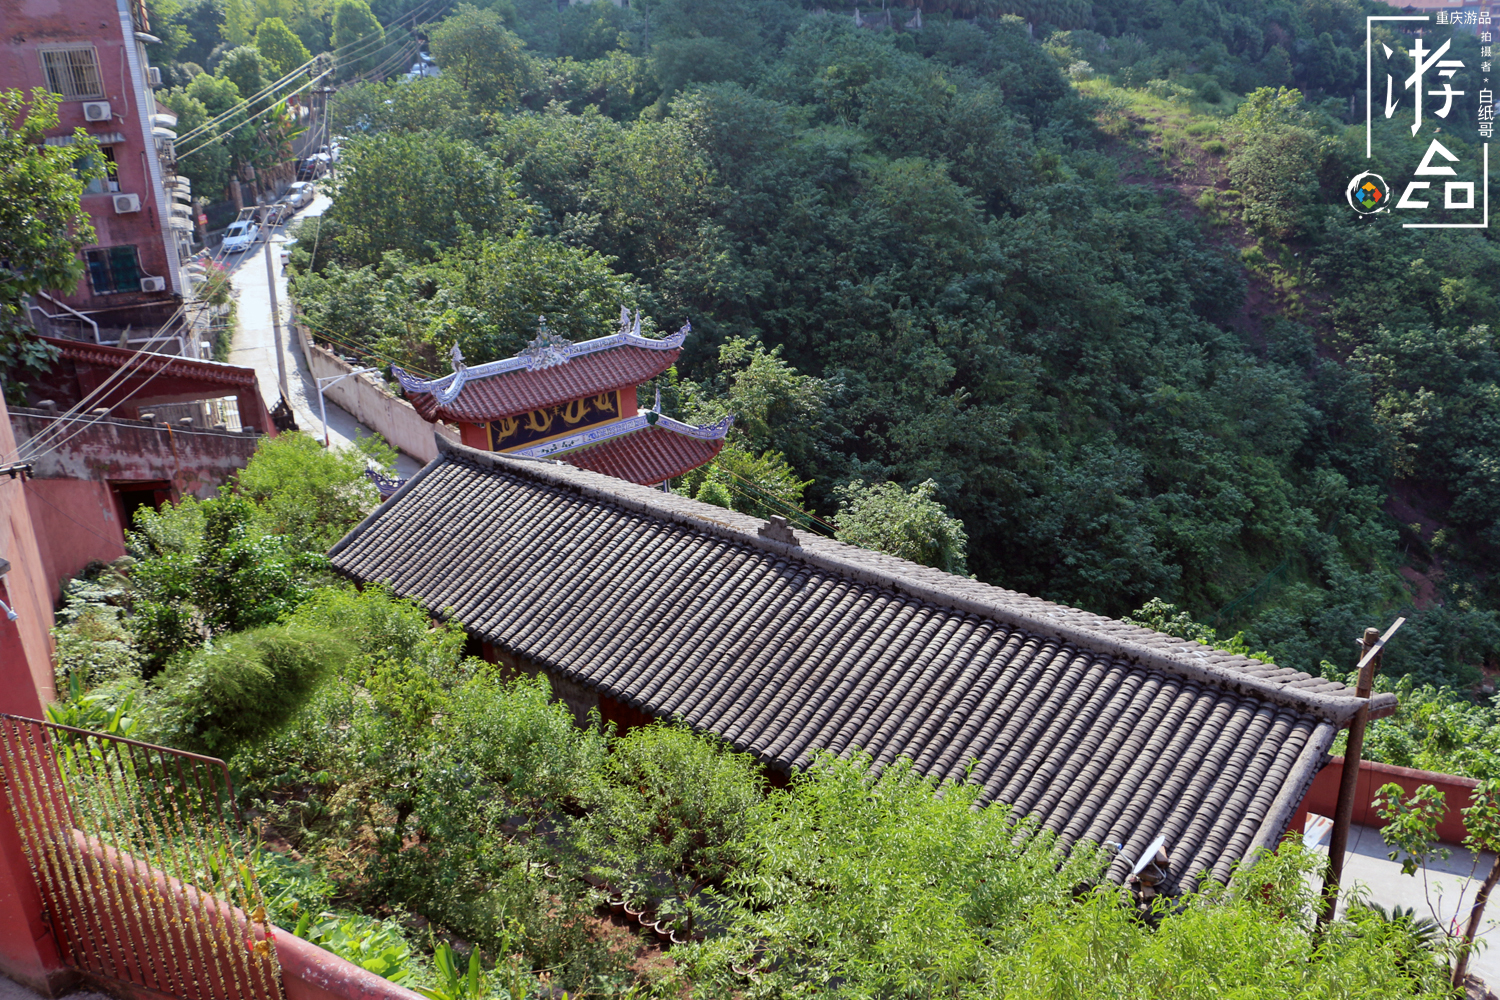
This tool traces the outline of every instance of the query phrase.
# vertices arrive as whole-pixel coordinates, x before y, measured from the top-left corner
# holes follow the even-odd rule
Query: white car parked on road
[[[257,240],[259,236],[259,228],[257,224],[248,220],[240,220],[233,223],[226,229],[221,249],[225,253],[238,253],[249,249]]]
[[[305,181],[299,181],[290,185],[284,197],[285,203],[294,210],[298,210],[311,204],[316,196],[316,191],[313,183]]]

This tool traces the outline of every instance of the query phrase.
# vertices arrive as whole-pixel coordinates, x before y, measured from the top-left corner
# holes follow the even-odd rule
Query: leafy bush
[[[696,735],[684,727],[659,724],[633,731],[615,743],[588,798],[589,813],[577,828],[577,849],[592,865],[593,871],[636,907],[653,911],[692,934],[699,920],[713,912],[711,890],[723,883],[737,858],[739,843],[749,831],[752,812],[761,800],[765,783],[752,756],[735,753],[711,737]]]
[[[953,996],[983,986],[1026,939],[1035,912],[1067,911],[1074,887],[1098,877],[1103,859],[1082,845],[1065,857],[1054,838],[1025,823],[1019,830],[1003,805],[974,810],[979,789],[971,785],[937,786],[900,760],[873,779],[867,759],[845,760],[824,756],[809,771],[794,778],[788,793],[770,796],[752,810],[739,864],[727,881],[736,904],[725,912],[726,933],[680,953],[699,986],[714,996],[731,995],[743,988],[745,967],[762,996],[790,995],[809,989],[840,991],[852,996],[925,997],[935,988]]]
[[[1218,888],[1160,906],[1155,928],[1134,919],[1112,891],[1091,892],[1072,905],[1033,909],[1029,915],[1025,939],[1004,961],[995,963],[992,996],[1080,1000],[1180,998],[1337,996],[1370,1000],[1441,993],[1444,973],[1435,962],[1406,960],[1422,947],[1408,927],[1384,920],[1366,907],[1350,907],[1347,919],[1320,936],[1314,928],[1315,881],[1310,877],[1322,868],[1318,857],[1289,840],[1273,855],[1265,855],[1228,890]]]
[[[254,520],[256,529],[269,535],[281,536],[288,552],[324,552],[378,504],[378,495],[365,475],[366,457],[359,449],[324,449],[318,440],[297,431],[262,440],[248,464],[237,476],[237,485],[244,496],[255,504]]]
[[[156,679],[155,686],[161,692],[155,726],[176,745],[194,745],[221,754],[241,742],[261,736],[285,721],[310,695],[322,678],[346,666],[354,654],[353,646],[336,634],[292,626],[270,626],[221,637],[203,650],[176,657]]]
[[[324,913],[316,916],[309,912],[302,915],[294,930],[295,934],[370,972],[398,985],[408,985],[417,973],[411,947],[397,924],[357,914]]]
[[[935,500],[937,485],[932,479],[919,484],[908,492],[896,483],[866,484],[858,479],[839,489],[840,509],[837,519],[839,540],[883,552],[959,575],[966,574],[967,535],[962,522],[948,514],[946,509]]]

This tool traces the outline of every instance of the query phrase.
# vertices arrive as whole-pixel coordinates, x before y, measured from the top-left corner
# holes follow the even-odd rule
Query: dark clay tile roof
[[[881,764],[906,755],[926,774],[982,784],[986,800],[1011,803],[1071,841],[1122,842],[1131,859],[1164,834],[1175,874],[1209,871],[1222,880],[1253,848],[1275,844],[1358,699],[1340,685],[801,532],[792,545],[761,535],[765,521],[566,466],[475,451],[440,441],[441,454],[333,549],[333,565],[360,581],[389,581],[396,591],[455,617],[472,632],[549,671],[658,717],[679,716],[782,769],[806,766],[819,748],[843,754],[860,747]],[[1395,706],[1388,694],[1371,703],[1380,714]],[[1122,879],[1129,868],[1118,858],[1110,874]]]
[[[562,453],[558,458],[573,466],[646,486],[657,485],[667,479],[680,476],[712,460],[723,447],[723,438],[708,440],[687,436],[659,426],[649,426],[637,431],[585,448]]]

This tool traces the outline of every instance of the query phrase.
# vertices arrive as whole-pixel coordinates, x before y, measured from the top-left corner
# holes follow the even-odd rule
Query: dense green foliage
[[[1374,230],[1337,204],[1355,158],[1343,111],[1363,15],[1358,7],[1290,9],[1243,2],[1210,17],[1184,9],[1059,14],[999,6],[969,23],[930,10],[922,32],[873,32],[771,0],[720,9],[675,0],[636,9],[465,8],[449,25],[508,35],[502,67],[453,51],[439,59],[463,76],[344,89],[333,112],[362,157],[319,233],[320,260],[297,257],[296,297],[342,343],[439,375],[456,343],[470,364],[510,355],[535,331],[529,312],[576,338],[609,332],[612,296],[672,327],[689,318],[695,327],[678,370],[660,386],[668,411],[689,419],[738,418],[723,460],[681,483],[682,492],[757,514],[776,512],[830,533],[848,483],[934,484],[933,500],[964,526],[968,571],[999,584],[1116,615],[1159,596],[1292,667],[1351,666],[1350,640],[1366,622],[1405,611],[1424,640],[1393,651],[1387,669],[1434,683],[1469,684],[1500,641],[1490,574],[1500,487],[1491,466],[1495,303],[1484,283],[1500,273],[1486,234]],[[1175,170],[1190,153],[1217,165],[1227,192],[1209,186],[1194,220],[1129,171]],[[1167,106],[1190,130],[1162,147],[1165,164],[1130,163],[1134,109]],[[1423,516],[1420,546],[1386,509],[1415,491]],[[1415,609],[1402,564],[1422,574],[1442,564],[1436,593]],[[1389,122],[1378,137],[1394,159],[1411,158]],[[579,309],[565,321],[551,300],[576,287]],[[396,203],[434,220],[397,231]],[[1272,312],[1245,299],[1262,284],[1275,288]],[[1245,235],[1243,254],[1224,242],[1225,226]],[[479,177],[474,207],[453,195]]]
[[[1115,889],[1092,890],[1105,858],[1084,844],[1065,857],[1050,836],[1012,822],[1003,806],[974,809],[976,787],[935,787],[901,762],[872,777],[867,760],[823,758],[783,791],[770,790],[754,761],[682,728],[662,723],[619,735],[579,725],[539,679],[506,677],[489,664],[462,657],[463,636],[379,588],[325,587],[284,621],[282,635],[315,634],[347,655],[321,671],[321,684],[275,728],[220,730],[245,805],[301,857],[258,853],[255,867],[272,920],[369,968],[447,1000],[535,996],[554,988],[605,995],[801,997],[811,988],[851,997],[927,997],[935,986],[959,996],[1219,996],[1413,996],[1443,976],[1407,930],[1359,907],[1320,939],[1312,934],[1308,873],[1316,862],[1291,844],[1241,875],[1232,891],[1214,888],[1140,923]],[[693,941],[652,962],[649,943],[601,919],[604,898],[620,899]],[[478,956],[487,993],[466,987],[447,942],[457,939]],[[181,738],[158,694],[136,735]],[[233,636],[226,650],[264,642],[263,630]],[[203,668],[194,660],[172,668],[189,674]]]
[[[22,334],[31,324],[23,303],[31,296],[47,289],[70,289],[83,276],[83,263],[75,251],[93,242],[95,233],[80,202],[85,186],[98,170],[94,143],[79,129],[71,139],[76,145],[59,147],[42,144],[43,132],[58,125],[58,97],[38,88],[29,97],[17,89],[0,90],[0,260],[5,264],[0,269],[0,390],[11,403],[25,402],[25,379],[47,370],[57,350]]]
[[[441,375],[455,346],[471,365],[513,354],[545,324],[573,340],[610,333],[622,304],[653,318],[647,332],[694,324],[680,363],[639,400],[698,423],[736,417],[721,458],[674,485],[684,493],[1107,614],[1330,677],[1347,672],[1362,628],[1407,614],[1380,681],[1404,693],[1401,713],[1371,725],[1367,753],[1392,762],[1496,778],[1495,714],[1466,695],[1499,652],[1500,257],[1488,232],[1407,230],[1346,211],[1342,188],[1364,160],[1357,56],[1371,3],[930,1],[921,30],[873,31],[791,0],[648,0],[624,8],[518,0],[457,6],[426,33],[444,76],[405,83],[351,80],[404,62],[408,0],[156,0],[183,128],[226,110],[297,53],[273,18],[328,64],[347,84],[330,103],[334,131],[347,137],[332,209],[293,250],[294,294],[314,328],[378,362]],[[332,581],[319,553],[374,501],[358,467],[287,437],[258,456],[234,492],[142,517],[130,539],[135,562],[72,585],[58,644],[70,717],[229,755],[246,800],[307,862],[280,863],[275,918],[446,996],[465,992],[459,973],[409,972],[446,935],[479,949],[492,992],[778,996],[1407,996],[1443,985],[1414,925],[1357,906],[1327,934],[1313,934],[1306,857],[1290,845],[1236,880],[1138,921],[1112,892],[1090,889],[1099,859],[1017,831],[1001,809],[970,810],[972,789],[935,788],[899,765],[874,778],[858,761],[825,760],[780,792],[744,757],[672,725],[618,734],[579,726],[542,683],[463,656],[463,635],[377,587],[360,593]],[[183,167],[205,189],[284,151],[287,117],[247,128],[240,108]],[[599,909],[615,893],[678,931],[705,935],[658,963]],[[1408,176],[1423,151],[1400,119],[1376,122],[1374,147],[1390,176]],[[1478,154],[1459,128],[1442,136],[1466,164]],[[1450,121],[1473,121],[1477,87],[1468,87]],[[1477,66],[1477,38],[1462,36],[1452,54]],[[1380,27],[1375,37],[1406,55],[1411,38]]]
[[[247,588],[235,622],[221,622],[213,584],[238,545],[274,538],[284,554],[307,556],[310,535],[265,533],[325,516],[341,531],[361,512],[342,495],[364,480],[355,467],[287,435],[263,444],[234,493],[138,516],[137,557],[70,583],[58,642],[67,698],[48,710],[56,720],[224,755],[245,809],[284,853],[256,849],[252,860],[271,921],[378,973],[443,1000],[579,995],[794,997],[814,989],[851,997],[1004,996],[1212,996],[1209,985],[1250,995],[1412,996],[1442,975],[1408,930],[1361,909],[1321,939],[1311,935],[1305,886],[1313,861],[1291,845],[1242,874],[1231,892],[1218,887],[1139,922],[1117,890],[1096,886],[1106,855],[1084,843],[1065,853],[1054,839],[996,806],[976,809],[977,786],[935,786],[902,760],[874,774],[867,759],[823,757],[776,791],[755,759],[679,725],[660,723],[620,733],[555,701],[547,683],[465,655],[465,634],[386,590],[300,576],[297,590]],[[166,579],[191,581],[179,604],[202,631],[143,674]],[[677,936],[669,958],[644,935],[605,919],[611,901]],[[1153,604],[1140,614],[1174,619],[1174,608]]]
[[[960,575],[966,574],[966,537],[962,523],[946,514],[942,506],[934,501],[936,482],[928,480],[907,491],[895,482],[867,485],[858,479],[839,489],[840,505],[837,520],[839,540],[884,552]]]

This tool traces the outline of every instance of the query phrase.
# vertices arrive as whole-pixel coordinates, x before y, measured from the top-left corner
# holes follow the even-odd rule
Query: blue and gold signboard
[[[617,420],[620,415],[619,389],[516,416],[490,422],[489,429],[492,451],[507,451],[574,434],[600,424]]]

